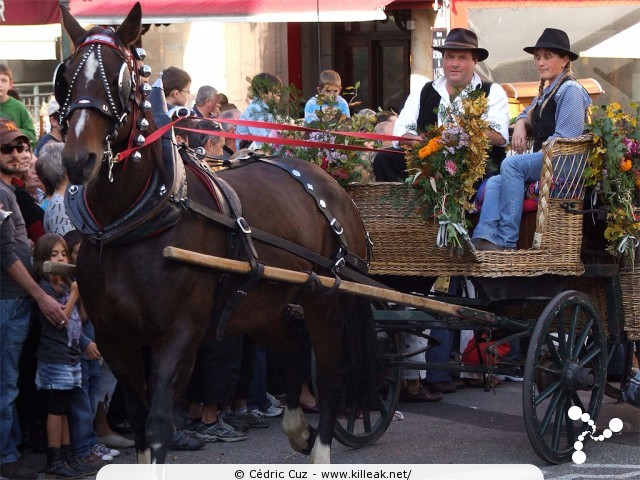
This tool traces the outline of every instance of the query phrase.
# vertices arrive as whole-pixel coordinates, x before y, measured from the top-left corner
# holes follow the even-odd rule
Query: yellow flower
[[[422,160],[442,149],[443,146],[439,139],[442,137],[435,137],[429,140],[427,145],[421,148],[418,153],[419,158]]]

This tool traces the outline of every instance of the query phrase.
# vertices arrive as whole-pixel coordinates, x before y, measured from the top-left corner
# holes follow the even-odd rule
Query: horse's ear
[[[63,23],[64,27],[75,46],[78,46],[86,35],[86,31],[70,13],[67,7],[60,6],[62,15]]]
[[[124,45],[130,46],[140,39],[142,27],[141,23],[142,13],[141,5],[138,1],[131,10],[126,18],[116,32],[119,37],[122,41]]]

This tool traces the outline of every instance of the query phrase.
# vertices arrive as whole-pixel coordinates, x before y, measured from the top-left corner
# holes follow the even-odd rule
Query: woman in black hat
[[[578,58],[578,54],[571,51],[569,39],[564,31],[547,27],[534,46],[524,48],[525,52],[532,54],[540,77],[539,93],[528,107],[517,117],[511,143],[513,151],[520,153],[503,160],[500,175],[490,178],[487,185],[479,223],[473,232],[473,243],[478,250],[491,250],[514,249],[518,240],[525,183],[537,181],[540,177],[542,166],[542,144],[551,137],[568,138],[579,136],[583,133],[588,108],[591,102],[588,92],[574,79],[570,63]],[[522,153],[526,150],[528,131],[533,139],[533,153]]]

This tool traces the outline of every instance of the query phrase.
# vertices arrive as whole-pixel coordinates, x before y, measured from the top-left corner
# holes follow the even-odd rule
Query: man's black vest
[[[417,129],[418,133],[425,132],[427,125],[437,125],[438,121],[438,109],[440,104],[441,98],[440,94],[433,87],[433,82],[428,82],[421,91],[419,113],[417,121]],[[499,147],[495,146],[490,149],[489,154],[499,171],[501,161],[506,157],[505,147]],[[490,82],[482,82],[477,88],[483,90],[488,99],[492,83]]]
[[[544,98],[549,97],[544,108],[540,111],[542,105],[546,101],[544,99],[536,105],[531,113],[530,121],[532,134],[534,140],[533,147],[533,151],[536,152],[540,150],[544,142],[555,132],[556,126],[555,116],[557,105],[555,98],[555,94],[562,84],[572,78],[566,77]]]

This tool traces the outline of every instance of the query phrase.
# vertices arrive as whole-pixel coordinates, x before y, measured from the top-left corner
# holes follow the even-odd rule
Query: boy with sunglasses
[[[0,116],[13,121],[28,139],[29,143],[34,147],[36,139],[36,134],[33,122],[25,105],[20,101],[10,96],[9,92],[14,86],[11,69],[5,64],[0,64]]]

